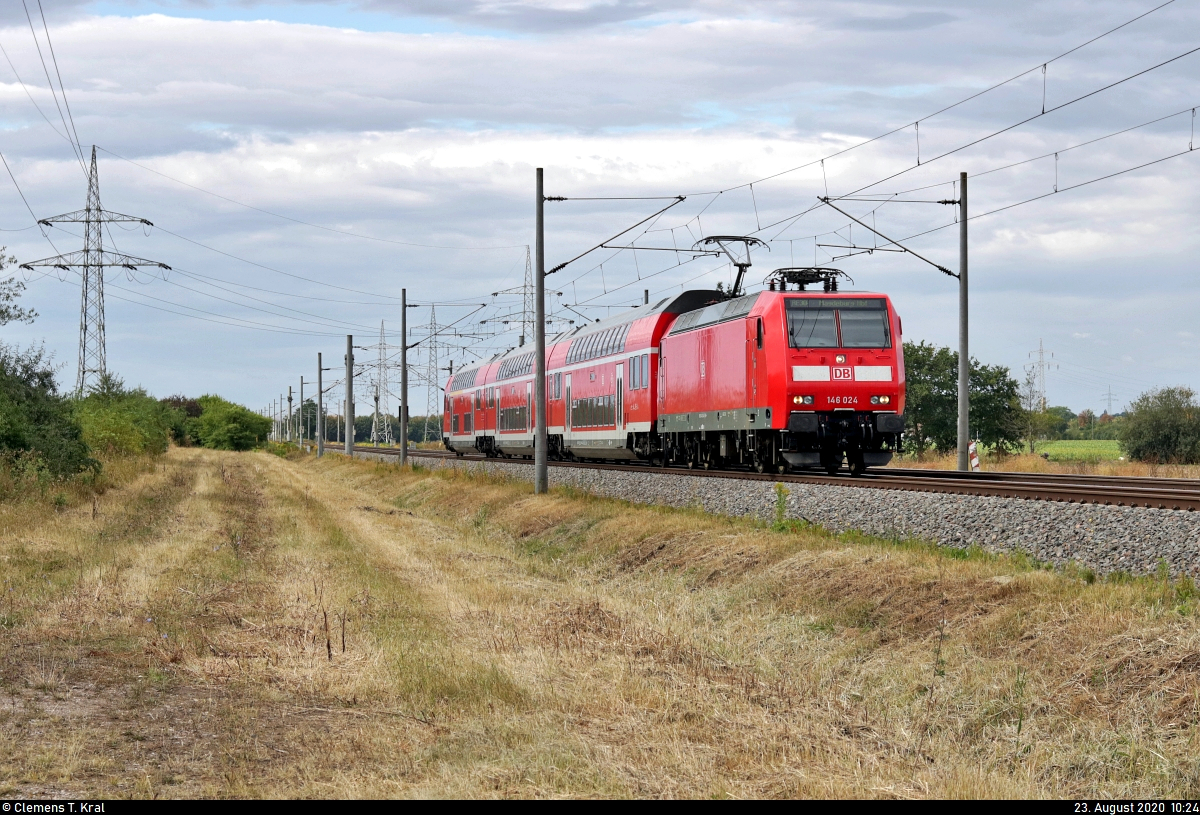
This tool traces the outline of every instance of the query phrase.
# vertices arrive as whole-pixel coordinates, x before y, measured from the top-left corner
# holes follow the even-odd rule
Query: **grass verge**
[[[98,518],[73,510],[0,552],[22,577],[8,612],[0,673],[10,703],[0,715],[0,790],[7,794],[214,796],[517,796],[1192,797],[1200,793],[1195,731],[1200,696],[1200,649],[1193,586],[1163,578],[1090,581],[1085,573],[1048,571],[1029,561],[871,538],[782,521],[762,524],[559,492],[536,498],[526,484],[448,470],[416,471],[360,461],[173,450],[164,469],[144,473],[111,493]]]

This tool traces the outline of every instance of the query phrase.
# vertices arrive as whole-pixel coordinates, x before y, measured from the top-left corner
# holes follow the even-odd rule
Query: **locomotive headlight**
[[[880,402],[880,397],[878,396],[872,396],[870,400],[871,404],[879,404]]]
[[[890,403],[890,396],[886,395],[881,395],[877,396],[871,396],[871,403],[874,404],[886,405]]]
[[[803,397],[804,403],[810,405],[814,403],[814,397],[810,395]]]
[[[835,358],[836,364],[842,365],[846,363],[846,355],[842,354],[838,354]]]
[[[810,405],[814,403],[814,397],[810,395],[805,396],[799,395],[793,396],[793,403],[797,405],[805,404]]]

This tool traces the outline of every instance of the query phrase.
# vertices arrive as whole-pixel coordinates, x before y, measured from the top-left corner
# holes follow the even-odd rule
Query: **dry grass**
[[[30,504],[0,506],[6,594],[0,643],[0,795],[147,796],[529,796],[1194,797],[1200,793],[1200,766],[1194,738],[1200,695],[1200,634],[1189,586],[1145,580],[1095,584],[999,558],[952,559],[931,549],[798,529],[783,532],[695,513],[637,507],[560,491],[539,499],[520,483],[350,461],[176,450],[105,496],[94,519],[89,500],[57,512]]]
[[[1200,465],[1155,464],[1131,461],[1105,460],[1048,461],[1039,455],[1023,454],[998,457],[989,456],[981,462],[982,470],[996,471],[1086,475],[1179,478],[1200,479]],[[934,453],[929,453],[919,457],[905,457],[893,460],[891,467],[926,469],[953,470],[957,467],[956,454],[941,455]]]

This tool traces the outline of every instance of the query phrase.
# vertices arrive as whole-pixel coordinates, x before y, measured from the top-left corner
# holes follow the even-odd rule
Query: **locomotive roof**
[[[666,297],[653,304],[640,305],[620,314],[582,325],[556,336],[553,341],[579,338],[655,314],[680,314],[724,300],[726,296],[723,292],[712,290],[688,290],[674,297]]]

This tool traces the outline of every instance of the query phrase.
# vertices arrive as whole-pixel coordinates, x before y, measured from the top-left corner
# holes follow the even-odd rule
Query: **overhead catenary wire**
[[[933,118],[1007,85],[1092,44],[1172,4],[1175,0],[1166,1],[1051,58],[1043,61],[1019,73],[924,116],[911,123],[905,124],[858,143],[785,170],[719,190],[701,192],[687,193],[688,196],[713,194],[717,195],[761,183],[810,167],[822,165],[825,160],[840,156],[901,132],[916,124]]]
[[[932,159],[927,159],[848,194],[853,195],[925,165],[1013,129],[1040,117],[1064,108],[1194,53],[1200,48],[1195,48],[1052,108],[939,155]],[[1028,74],[1044,65],[1054,62],[1171,4],[1175,1],[1169,0],[1079,45],[1004,81],[917,120],[919,123]],[[708,206],[724,193],[756,184],[805,167],[819,165],[824,169],[824,157],[782,172],[724,189],[700,194],[713,196],[710,200]],[[771,240],[777,239],[798,220],[815,209],[816,205],[763,226],[759,224],[755,232],[761,232],[783,224],[783,228]],[[830,158],[905,129],[907,126],[895,129],[875,138],[836,152],[825,158]],[[699,214],[693,218],[699,225]]]
[[[569,260],[562,263],[545,272],[546,275],[553,274],[590,253],[604,247],[605,244],[626,234],[641,225],[658,217],[668,210],[676,206],[684,200],[685,196],[676,196],[672,203],[629,227],[619,232],[602,242]]]
[[[916,169],[960,152],[1015,129],[1044,116],[1051,114],[1156,70],[1200,51],[1200,45],[1173,57],[1086,93],[974,140],[944,152],[926,161],[920,165],[913,165],[849,193],[851,195],[878,185]]]
[[[1029,158],[972,173],[974,179],[1045,159],[1100,142],[1192,112],[1196,108],[1184,108],[1182,110],[1075,144]],[[901,199],[897,196],[954,184],[956,180],[944,181],[894,193],[882,194],[889,197],[877,198],[856,196],[852,194],[834,197],[833,200],[892,203],[942,203],[938,201],[916,201]]]
[[[1035,202],[1049,197],[1103,181],[1195,152],[1194,150],[1182,150],[1182,151],[1131,167],[1061,188],[1010,204],[968,217],[968,221],[972,221]],[[949,223],[905,237],[902,241],[907,242],[955,225]]]

